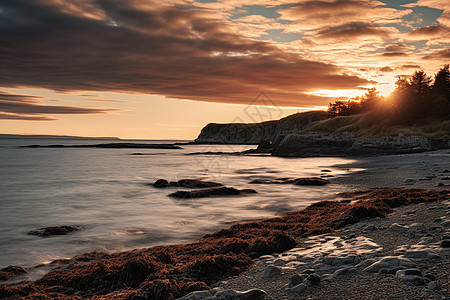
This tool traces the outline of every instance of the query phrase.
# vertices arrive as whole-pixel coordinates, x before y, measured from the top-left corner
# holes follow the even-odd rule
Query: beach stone
[[[392,223],[394,224],[391,224],[389,228],[394,231],[404,231],[408,229],[408,227],[401,225],[397,223]]]
[[[226,290],[218,292],[214,295],[215,296],[209,299],[213,300],[260,300],[264,299],[268,295],[267,294],[264,290],[258,289],[251,289],[253,290],[243,291],[243,292],[232,290]]]
[[[281,269],[276,266],[272,265],[270,265],[265,268],[262,278],[270,278],[281,274],[282,273]]]
[[[365,268],[369,266],[378,261],[376,258],[370,258],[365,260],[364,260],[357,264],[356,267],[359,268]]]
[[[364,231],[368,232],[373,231],[377,228],[376,227],[374,224],[368,224],[364,229]]]
[[[158,179],[153,185],[154,187],[159,188],[165,187],[169,186],[169,182],[167,180],[163,179]]]
[[[436,276],[435,276],[432,274],[426,274],[423,276],[431,280],[432,281],[436,281]]]
[[[356,269],[353,267],[346,267],[339,269],[334,272],[333,275],[335,277],[337,277],[349,274],[356,273]]]
[[[450,248],[450,240],[446,239],[444,240],[442,240],[440,244],[440,247],[445,248]]]
[[[316,285],[320,283],[320,278],[317,274],[313,273],[314,274],[311,274],[304,280],[310,282],[311,284],[315,284]]]
[[[418,269],[412,268],[414,269],[408,269],[398,270],[395,274],[396,277],[401,277],[407,275],[413,275],[422,276],[422,274],[420,270]]]
[[[401,267],[389,268],[383,268],[378,271],[378,274],[382,275],[384,274],[395,275],[397,271],[402,270],[407,268],[405,267],[403,267],[399,266]]]
[[[277,259],[272,263],[276,266],[282,266],[286,264],[287,263],[284,259],[280,258]]]
[[[428,279],[428,278],[416,275],[405,275],[401,277],[400,277],[403,283],[414,286],[419,286],[426,285],[429,281],[430,283],[430,279]]]
[[[390,256],[386,257],[385,257],[369,266],[363,269],[363,271],[371,273],[376,273],[382,268],[392,268],[400,266],[409,267],[414,267],[415,265],[413,262],[408,259],[400,257]]]
[[[439,285],[436,281],[432,281],[428,282],[428,283],[426,287],[428,288],[426,289],[434,290],[438,289]]]
[[[290,281],[289,286],[295,286],[301,283],[305,280],[307,276],[295,274],[296,275],[294,275],[290,277]]]

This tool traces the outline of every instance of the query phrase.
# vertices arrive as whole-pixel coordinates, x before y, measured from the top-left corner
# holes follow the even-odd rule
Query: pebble
[[[272,265],[270,265],[265,268],[262,278],[270,278],[281,274],[282,273],[281,269],[276,266]]]
[[[441,240],[440,247],[445,248],[450,248],[450,240],[446,239],[442,241]]]
[[[434,290],[436,290],[439,286],[437,282],[435,281],[430,281],[432,282],[428,282],[427,287],[427,289]]]

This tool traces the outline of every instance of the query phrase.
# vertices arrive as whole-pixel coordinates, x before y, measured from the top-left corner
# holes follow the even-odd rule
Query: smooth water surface
[[[177,150],[143,149],[55,148],[21,148],[17,146],[35,144],[70,144],[103,143],[107,141],[1,139],[0,147],[0,268],[10,265],[32,266],[58,258],[66,258],[92,250],[115,251],[195,240],[205,234],[239,221],[268,217],[303,207],[313,202],[328,198],[346,187],[331,184],[320,187],[306,187],[290,185],[250,185],[248,181],[257,178],[320,176],[322,168],[330,169],[335,177],[352,170],[340,170],[331,166],[353,161],[345,158],[281,158],[265,156],[185,155],[195,152],[222,151],[226,152],[241,151],[255,146],[189,145]],[[171,188],[157,189],[148,184],[159,178],[174,180],[194,178],[216,181],[228,186],[257,189],[258,194],[249,195],[176,200],[166,196],[177,189]],[[63,236],[41,237],[26,234],[31,230],[43,227],[60,225],[82,225],[84,230]],[[137,152],[146,155],[131,155]]]

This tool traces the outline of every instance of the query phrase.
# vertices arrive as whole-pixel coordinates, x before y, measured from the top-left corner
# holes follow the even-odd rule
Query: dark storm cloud
[[[131,92],[157,94],[175,98],[230,103],[246,103],[262,90],[269,92],[276,100],[278,105],[326,105],[330,99],[304,94],[319,89],[357,88],[370,83],[365,79],[346,74],[337,66],[303,59],[297,55],[284,52],[270,43],[249,39],[233,31],[229,26],[200,10],[185,7],[165,6],[161,2],[139,1],[97,0],[74,2],[70,7],[60,0],[3,0],[0,4],[0,47],[0,84],[5,87],[26,86],[48,88],[58,91],[74,91],[78,90]]]
[[[105,113],[111,110],[110,109],[90,108],[70,106],[52,105],[46,105],[41,103],[42,97],[9,93],[0,91],[0,119],[10,119],[33,120],[55,120],[51,117],[45,115],[50,114],[90,114]]]

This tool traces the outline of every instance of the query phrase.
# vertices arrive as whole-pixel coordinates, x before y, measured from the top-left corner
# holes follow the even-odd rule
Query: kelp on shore
[[[64,299],[174,299],[195,290],[208,289],[211,284],[229,276],[237,275],[250,267],[253,263],[252,259],[266,254],[279,253],[295,247],[298,243],[297,239],[308,235],[326,233],[367,218],[384,217],[394,208],[404,205],[449,199],[450,190],[429,190],[398,188],[375,188],[362,191],[339,194],[344,200],[317,202],[302,210],[288,213],[282,216],[250,222],[240,223],[207,235],[197,242],[178,245],[160,246],[111,254],[96,252],[87,253],[68,260],[58,260],[65,265],[51,271],[42,278],[34,282],[25,282],[19,285],[0,285],[0,299],[15,299],[26,298],[45,299],[53,298]]]

